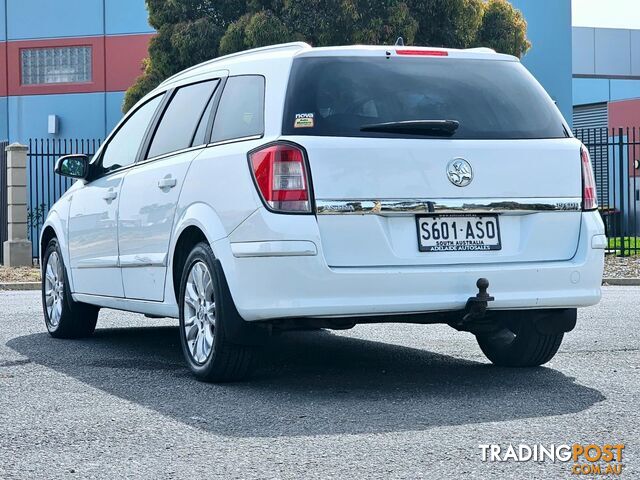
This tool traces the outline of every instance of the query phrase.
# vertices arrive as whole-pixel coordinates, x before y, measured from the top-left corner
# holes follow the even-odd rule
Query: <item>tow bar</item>
[[[488,302],[494,301],[494,297],[488,294],[489,281],[485,278],[479,278],[476,283],[479,292],[473,297],[468,298],[465,307],[462,311],[458,311],[457,320],[448,322],[450,326],[459,331],[466,331],[475,333],[495,331],[496,327],[494,320],[486,315],[487,312]]]
[[[470,297],[467,301],[463,313],[461,321],[459,323],[460,326],[466,324],[483,320],[485,317],[488,305],[489,302],[494,301],[494,297],[488,294],[489,281],[485,278],[479,278],[476,283],[476,285],[479,291],[474,297]]]

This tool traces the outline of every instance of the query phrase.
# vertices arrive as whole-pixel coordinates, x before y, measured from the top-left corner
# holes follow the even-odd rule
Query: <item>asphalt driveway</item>
[[[558,355],[544,368],[515,370],[490,367],[471,336],[443,326],[390,325],[361,326],[345,332],[297,332],[275,337],[262,351],[257,373],[248,382],[212,386],[194,381],[183,364],[174,320],[149,320],[140,315],[111,311],[101,311],[97,332],[91,339],[78,341],[54,340],[46,334],[41,316],[38,292],[0,292],[0,478],[409,478],[571,478],[569,463],[482,463],[478,444],[625,443],[622,478],[640,477],[640,331],[640,287],[606,287],[602,304],[580,312],[577,330],[567,335]]]

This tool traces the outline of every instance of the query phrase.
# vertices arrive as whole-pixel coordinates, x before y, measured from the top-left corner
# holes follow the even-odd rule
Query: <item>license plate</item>
[[[423,252],[460,252],[501,250],[501,245],[498,216],[494,215],[462,216],[455,215],[447,216],[417,216],[418,242],[419,250]]]

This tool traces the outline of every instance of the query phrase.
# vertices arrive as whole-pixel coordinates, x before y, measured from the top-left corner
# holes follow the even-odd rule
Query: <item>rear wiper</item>
[[[364,125],[359,129],[364,132],[392,133],[405,134],[435,136],[452,136],[460,125],[458,121],[452,120],[412,120],[410,121],[404,121],[381,123]]]

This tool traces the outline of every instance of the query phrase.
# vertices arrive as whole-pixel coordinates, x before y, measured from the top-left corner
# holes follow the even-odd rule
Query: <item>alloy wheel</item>
[[[194,362],[201,365],[207,360],[213,351],[216,316],[214,294],[212,278],[208,267],[204,262],[200,261],[193,264],[188,274],[184,297],[184,331],[188,350]]]
[[[55,328],[59,325],[62,314],[62,306],[64,295],[64,284],[63,267],[58,254],[55,250],[49,255],[45,270],[45,300],[48,318],[50,326]]]

